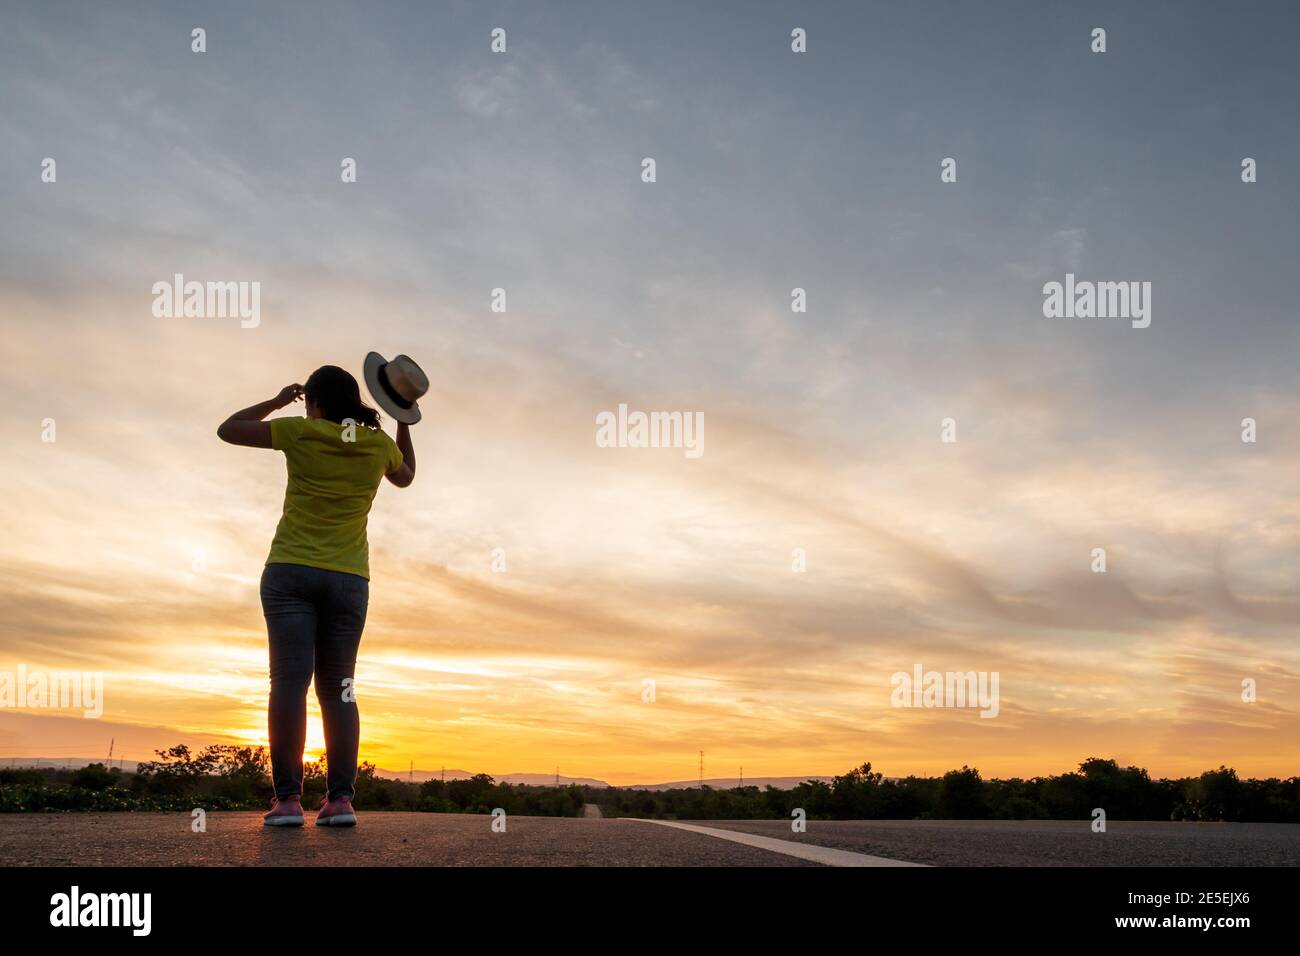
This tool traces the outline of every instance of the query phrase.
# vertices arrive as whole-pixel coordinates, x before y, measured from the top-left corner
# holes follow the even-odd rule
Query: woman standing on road
[[[283,451],[288,475],[283,511],[261,579],[260,592],[270,645],[269,735],[275,802],[263,821],[272,826],[300,826],[305,822],[301,802],[306,722],[306,693],[314,675],[326,742],[328,792],[316,816],[316,825],[355,826],[354,795],[359,744],[359,720],[353,685],[356,657],[368,607],[369,580],[367,518],[382,477],[402,488],[414,481],[416,463],[408,426],[421,420],[417,400],[428,390],[428,379],[406,355],[387,362],[373,351],[366,359],[366,382],[377,403],[399,422],[395,441],[381,430],[379,412],[363,403],[356,378],[337,366],[321,366],[301,385],[287,385],[276,397],[232,414],[218,429],[218,437],[232,444]],[[305,398],[305,417],[289,416],[265,421],[266,416]]]

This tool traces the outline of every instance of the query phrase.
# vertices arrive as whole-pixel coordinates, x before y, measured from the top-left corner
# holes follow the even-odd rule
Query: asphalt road
[[[376,812],[361,815],[358,828],[282,828],[262,827],[260,813],[208,813],[206,833],[194,833],[187,813],[0,814],[0,866],[192,865],[235,866],[282,865],[547,866],[804,866],[816,863],[698,832],[627,819],[510,817],[504,833],[493,832],[489,816]],[[691,821],[718,831],[737,831],[860,854],[864,866],[877,857],[931,865],[1003,866],[1008,865],[1300,865],[1300,826],[1266,824],[1110,823],[1106,834],[1092,834],[1088,821],[1012,822],[935,821],[808,822],[806,834],[793,834],[785,821]]]
[[[1183,865],[1300,866],[1300,826],[1289,824],[1134,822],[1109,821],[1106,833],[1092,833],[1090,820],[1074,821],[809,821],[805,834],[794,834],[785,821],[714,821],[707,825],[936,866],[1107,866],[1178,866]]]
[[[701,835],[629,821],[577,818],[509,817],[504,834],[491,831],[491,816],[392,812],[360,813],[357,828],[314,827],[310,821],[302,828],[265,827],[255,812],[209,812],[206,833],[192,833],[189,813],[0,814],[0,865],[89,866],[101,865],[332,866],[770,866],[811,865],[803,861]]]

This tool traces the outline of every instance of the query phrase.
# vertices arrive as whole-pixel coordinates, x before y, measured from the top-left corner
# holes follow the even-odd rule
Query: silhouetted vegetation
[[[606,817],[635,816],[688,820],[729,819],[789,819],[797,808],[813,819],[1089,819],[1095,807],[1104,809],[1109,820],[1166,820],[1300,823],[1300,779],[1241,780],[1231,768],[1221,767],[1191,778],[1152,780],[1143,768],[1119,766],[1115,760],[1088,758],[1073,772],[1051,777],[984,780],[977,769],[963,766],[938,778],[911,777],[887,779],[867,762],[830,782],[808,781],[788,790],[750,786],[726,789],[698,788],[658,791],[570,786],[555,787],[502,784],[484,773],[465,779],[416,783],[380,777],[374,764],[364,763],[359,770],[354,803],[359,809],[486,814],[499,807],[509,815],[581,816],[584,803],[597,803]],[[273,795],[267,751],[260,747],[212,746],[198,753],[176,745],[130,774],[98,763],[76,770],[40,769],[0,769],[0,812],[98,810],[248,810],[268,808]],[[325,795],[327,767],[324,761],[305,764],[303,803],[310,810],[319,804]]]
[[[198,806],[210,810],[267,810],[274,794],[265,747],[211,746],[196,754],[183,744],[156,752],[158,760],[139,763],[136,773],[128,773],[97,763],[75,770],[21,768],[0,770],[0,812],[96,810],[190,810]],[[367,762],[359,767],[354,802],[358,809],[487,814],[500,807],[509,815],[580,816],[585,802],[581,787],[544,787],[499,783],[485,773],[464,780],[433,781],[417,784],[378,776],[376,766]],[[305,763],[302,802],[310,810],[319,805],[326,793],[327,763],[323,761]]]
[[[1095,807],[1104,809],[1109,820],[1168,820],[1300,823],[1300,778],[1240,780],[1232,769],[1222,767],[1193,778],[1152,780],[1142,767],[1121,768],[1115,760],[1088,758],[1073,772],[1057,776],[984,780],[976,769],[964,767],[937,778],[908,777],[887,780],[867,762],[830,782],[808,781],[790,789],[741,787],[719,790],[707,787],[675,790],[586,789],[587,800],[599,804],[605,817],[637,816],[687,820],[724,819],[789,819],[798,808],[810,819],[1089,819]]]

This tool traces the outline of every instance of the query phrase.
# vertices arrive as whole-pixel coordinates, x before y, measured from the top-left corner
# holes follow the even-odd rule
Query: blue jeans
[[[352,679],[368,606],[368,580],[357,575],[292,564],[267,564],[261,577],[260,594],[269,636],[270,670],[270,697],[268,715],[272,776],[277,799],[301,795],[306,727],[306,693],[314,675],[326,743],[328,799],[354,795],[359,741],[359,719]]]

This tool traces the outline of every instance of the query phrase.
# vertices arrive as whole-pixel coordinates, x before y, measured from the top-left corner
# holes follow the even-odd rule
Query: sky
[[[727,3],[47,4],[13,2],[0,13],[0,401],[6,534],[0,537],[0,669],[102,672],[104,714],[0,707],[0,758],[116,755],[135,761],[173,744],[264,743],[268,653],[256,586],[284,498],[282,456],[217,441],[219,422],[328,363],[360,373],[365,352],[408,353],[430,374],[412,487],[381,487],[370,518],[372,597],[357,670],[363,757],[383,767],[560,773],[625,784],[694,778],[703,750],[706,776],[836,774],[867,760],[890,777],[975,766],[987,777],[1060,773],[1095,755],[1175,777],[1229,764],[1244,776],[1295,776],[1300,735],[1300,519],[1295,374],[1300,214],[1294,8],[1284,3]],[[154,316],[152,286],[174,276],[261,284],[261,321]],[[619,407],[703,414],[705,451],[597,447],[596,416]],[[1044,317],[1044,283],[1079,280],[1151,282],[1151,321]],[[915,668],[998,673],[1000,710],[893,707],[891,675]],[[308,756],[324,749],[312,698]],[[807,53],[791,51],[792,29],[806,29]],[[341,181],[342,159],[356,159],[357,182]],[[1257,182],[1242,182],[1242,158],[1256,160]]]

